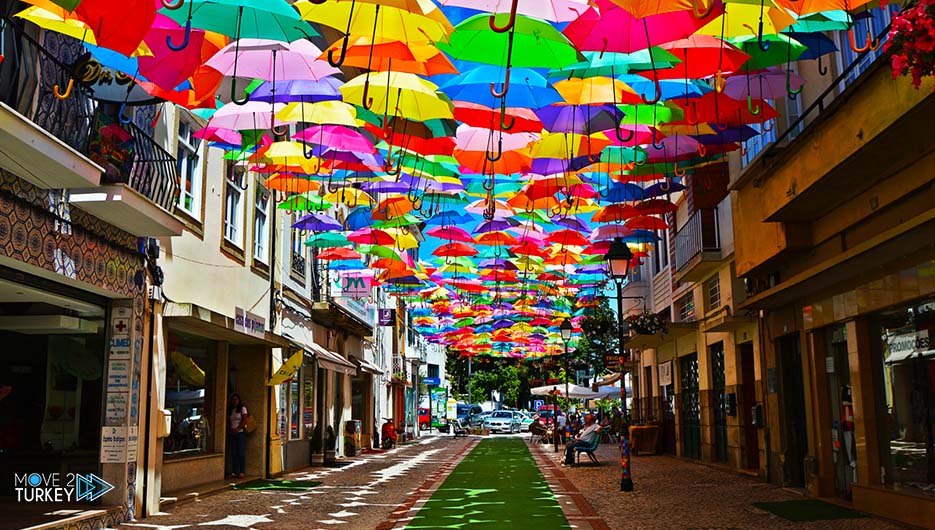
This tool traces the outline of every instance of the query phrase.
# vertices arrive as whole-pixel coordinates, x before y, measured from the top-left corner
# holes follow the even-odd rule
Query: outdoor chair
[[[595,436],[590,446],[582,447],[575,447],[576,455],[576,464],[580,464],[580,457],[582,453],[586,454],[590,460],[592,462],[597,465],[601,465],[594,453],[599,445],[599,436]]]
[[[456,419],[453,423],[454,436],[455,438],[459,437],[467,437],[468,431],[464,426],[460,419]]]
[[[530,444],[539,443],[543,441],[544,437],[549,431],[543,426],[537,423],[530,424]]]

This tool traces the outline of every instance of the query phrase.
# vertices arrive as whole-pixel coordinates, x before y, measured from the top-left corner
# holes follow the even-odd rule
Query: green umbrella
[[[421,223],[422,221],[411,214],[405,214],[405,215],[396,217],[385,221],[378,221],[374,223],[373,228],[393,228],[407,226]]]
[[[650,49],[629,53],[608,52],[604,53],[591,51],[584,53],[585,61],[571,65],[567,67],[550,71],[547,77],[566,79],[570,77],[580,78],[597,77],[615,77],[632,72],[648,71],[653,69],[651,58],[655,61],[655,68],[669,68],[681,62],[675,55],[659,47],[654,47]]]
[[[323,211],[330,208],[334,205],[326,200],[318,196],[297,195],[287,199],[278,205],[276,208],[293,211]]]
[[[566,37],[549,23],[521,15],[517,16],[513,30],[503,33],[490,31],[490,13],[474,15],[458,24],[451,35],[449,43],[438,42],[437,47],[456,59],[503,66],[542,68],[560,68],[584,61],[583,57]],[[509,18],[509,14],[500,14],[495,16],[501,25]],[[512,46],[512,58],[507,51]]]
[[[384,258],[393,259],[398,261],[402,261],[402,259],[395,250],[389,247],[378,245],[360,245],[357,249],[359,253],[371,255],[380,258]]]
[[[832,10],[808,14],[796,17],[796,23],[784,29],[783,32],[807,33],[841,30],[847,30],[852,24],[852,19],[848,12],[843,10]]]
[[[164,8],[158,11],[182,25],[212,31],[236,38],[249,38],[268,39],[289,42],[300,39],[320,35],[309,23],[301,19],[298,12],[285,0],[185,0],[187,5],[180,9],[170,9]]]
[[[673,103],[658,103],[654,105],[645,105],[621,104],[617,106],[625,115],[622,121],[623,125],[639,125],[656,126],[663,123],[680,121],[684,119],[684,110],[678,107]],[[754,46],[756,42],[754,38]]]
[[[350,244],[346,236],[340,233],[332,232],[323,232],[315,235],[306,240],[304,244],[307,246],[317,248],[329,248],[344,247]]]
[[[768,49],[764,51],[759,44],[757,35],[746,35],[727,39],[727,41],[736,46],[752,57],[742,65],[744,70],[751,71],[759,70],[797,60],[807,48],[796,40],[784,35],[767,34],[762,36],[762,41],[769,41]]]

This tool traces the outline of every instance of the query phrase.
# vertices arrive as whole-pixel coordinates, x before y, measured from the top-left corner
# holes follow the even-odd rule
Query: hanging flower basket
[[[392,382],[403,383],[407,382],[407,377],[405,372],[397,372],[392,374],[391,378]]]
[[[898,14],[894,16],[887,41],[884,45],[884,51],[889,55],[894,79],[899,76],[911,76],[913,85],[917,90],[920,86],[923,78],[935,75],[935,0],[921,0],[915,5],[904,9]]]
[[[625,319],[632,330],[641,335],[653,335],[659,332],[665,331],[665,322],[655,314],[649,313],[644,313],[636,315],[631,315]]]

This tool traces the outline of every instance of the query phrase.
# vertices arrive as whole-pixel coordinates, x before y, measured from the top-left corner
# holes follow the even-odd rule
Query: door
[[[725,354],[723,342],[719,342],[709,346],[712,370],[712,391],[714,422],[714,460],[720,462],[727,462],[728,458],[727,425],[728,408],[727,408],[725,362]]]
[[[744,458],[744,464],[747,469],[759,470],[759,446],[757,428],[753,420],[753,409],[756,405],[756,386],[754,366],[754,352],[752,343],[739,344],[741,372],[741,401],[740,408],[743,420]]]
[[[681,384],[680,393],[680,421],[683,456],[694,459],[700,459],[701,453],[700,410],[698,360],[696,353],[683,357],[680,362],[680,380]]]
[[[643,412],[643,418],[647,420],[656,419],[655,411],[653,410],[654,398],[653,377],[652,379],[653,366],[646,366],[643,370],[643,386],[644,392],[640,400],[643,404],[642,408]]]
[[[851,395],[849,359],[846,336],[846,329],[844,325],[838,325],[825,330],[826,348],[826,357],[824,361],[827,380],[828,401],[831,424],[829,425],[832,442],[832,457],[835,473],[835,494],[844,499],[851,500],[851,486],[856,480],[857,468],[852,399]]]
[[[676,428],[675,415],[674,384],[671,383],[662,387],[662,419],[663,449],[665,453],[674,455],[677,453],[676,444]]]
[[[805,475],[804,460],[807,454],[807,439],[803,371],[799,335],[797,333],[783,337],[778,340],[778,348],[781,378],[779,389],[782,406],[785,445],[784,484],[790,486],[805,487]]]

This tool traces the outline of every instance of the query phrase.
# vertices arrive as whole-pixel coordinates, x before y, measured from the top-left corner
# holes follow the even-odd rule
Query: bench
[[[595,464],[600,465],[600,463],[597,459],[594,453],[599,445],[599,436],[595,436],[590,445],[585,447],[575,447],[576,455],[576,463],[580,464],[580,457],[582,453],[585,453],[591,461]]]

